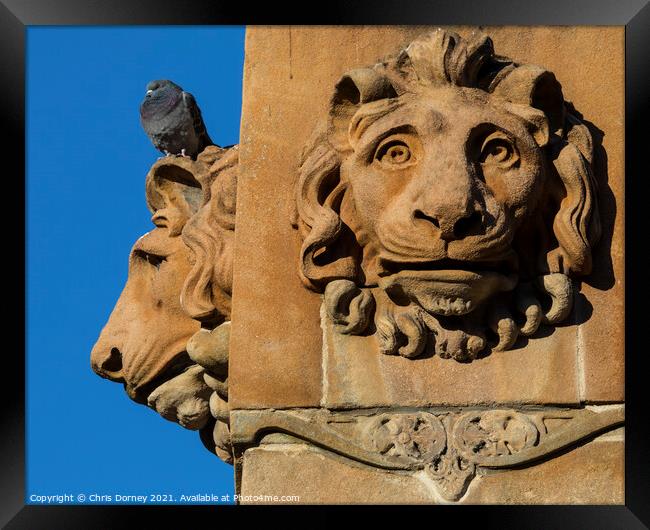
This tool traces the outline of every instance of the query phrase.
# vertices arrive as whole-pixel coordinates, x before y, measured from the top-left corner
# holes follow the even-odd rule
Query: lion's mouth
[[[382,271],[379,275],[379,286],[396,302],[400,304],[415,302],[431,314],[450,315],[463,315],[472,311],[485,300],[496,292],[512,290],[516,285],[518,277],[516,260],[486,261],[477,261],[473,262],[448,259],[424,262],[402,262],[381,260]]]
[[[195,364],[190,358],[186,351],[182,351],[176,355],[159,371],[155,377],[143,384],[131,385],[125,383],[125,390],[131,399],[142,404],[147,404],[148,397],[157,387],[179,375],[185,371],[191,366]]]

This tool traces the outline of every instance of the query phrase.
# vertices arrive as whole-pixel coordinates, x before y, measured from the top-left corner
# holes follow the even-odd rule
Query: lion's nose
[[[446,241],[459,240],[469,236],[479,234],[483,223],[483,215],[480,211],[465,212],[455,215],[429,215],[417,208],[414,213],[414,219],[422,219],[434,225],[440,232],[440,238]]]
[[[91,362],[92,368],[97,374],[114,381],[122,382],[124,380],[122,372],[123,366],[121,351],[115,347],[107,348],[103,347],[98,343],[93,349],[91,356]]]

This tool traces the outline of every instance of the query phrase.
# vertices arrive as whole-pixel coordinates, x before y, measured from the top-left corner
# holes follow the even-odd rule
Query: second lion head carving
[[[305,150],[297,183],[295,223],[302,237],[299,273],[306,286],[324,294],[324,306],[341,333],[375,333],[382,353],[416,357],[429,345],[439,355],[466,362],[489,350],[510,349],[519,334],[532,336],[542,322],[555,325],[569,316],[573,299],[571,278],[591,272],[591,249],[601,235],[592,167],[593,149],[590,132],[566,104],[555,74],[537,66],[521,65],[495,54],[490,38],[478,34],[464,41],[458,35],[440,30],[414,42],[396,56],[374,66],[351,71],[338,81],[331,102],[327,121]]]

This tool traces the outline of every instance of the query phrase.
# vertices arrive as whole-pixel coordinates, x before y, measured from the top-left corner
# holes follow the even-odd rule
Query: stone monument
[[[92,353],[92,368],[101,376],[124,383],[130,397],[186,428],[198,430],[204,445],[233,466],[239,502],[366,503],[590,503],[623,504],[623,339],[623,29],[615,28],[254,27],[247,30],[240,145],[230,148],[208,147],[195,159],[170,155],[155,162],[146,178],[146,195],[156,229],[137,241],[130,258],[128,283]]]

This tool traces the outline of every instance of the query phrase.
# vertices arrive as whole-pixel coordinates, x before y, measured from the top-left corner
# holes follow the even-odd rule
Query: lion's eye
[[[170,239],[167,234],[167,229],[156,228],[139,238],[134,245],[130,258],[130,263],[146,263],[152,266],[156,269],[160,269],[161,266],[172,252],[170,245]]]
[[[410,149],[406,143],[400,140],[392,140],[381,144],[376,152],[375,159],[384,164],[391,166],[398,166],[406,164],[412,161],[413,157]]]
[[[134,252],[134,257],[138,258],[143,261],[146,261],[157,269],[159,269],[161,265],[166,259],[165,257],[139,249],[135,249]]]
[[[516,162],[519,158],[518,152],[513,144],[508,139],[501,136],[496,136],[492,135],[486,139],[481,150],[480,161],[481,164],[492,164],[502,166],[510,166]]]

